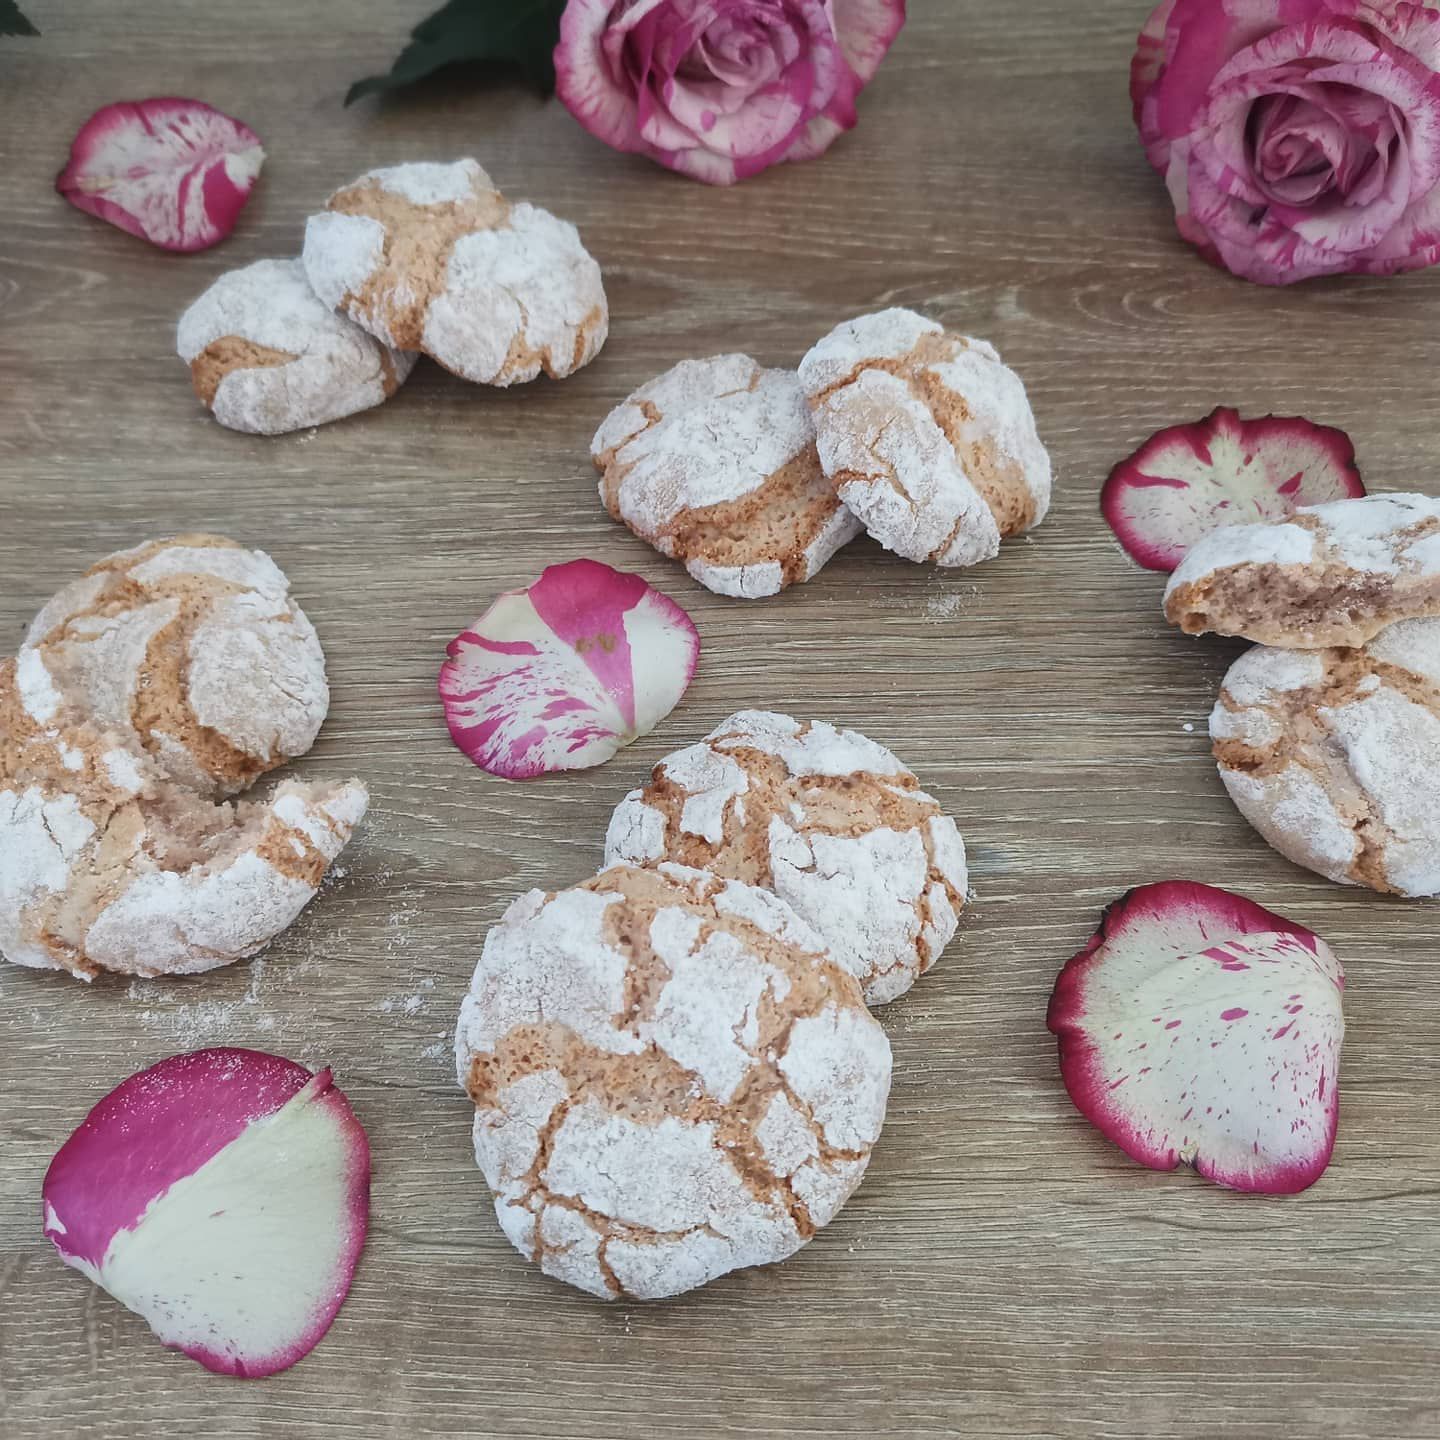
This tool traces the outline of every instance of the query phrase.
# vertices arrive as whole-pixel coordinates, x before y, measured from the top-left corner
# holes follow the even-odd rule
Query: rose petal
[[[622,748],[649,732],[679,703],[694,676],[701,642],[686,611],[637,576],[618,572],[598,562],[583,559],[547,569],[529,589],[503,594],[475,625],[452,641],[438,682],[448,725],[456,744],[483,770],[507,779],[525,779],[556,771],[588,768],[605,763]]]
[[[266,156],[256,135],[249,127],[201,102],[175,97],[107,105],[90,117],[72,142],[70,160],[55,187],[70,203],[160,247],[176,251],[197,251],[214,245],[231,233],[250,195]]]
[[[1330,1163],[1338,1120],[1338,1074],[1343,1031],[1341,966],[1323,939],[1242,897],[1196,883],[1172,882],[1135,889],[1106,911],[1099,931],[1059,976],[1049,1009],[1048,1026],[1058,1037],[1063,1082],[1078,1109],[1133,1159],[1156,1170],[1189,1163],[1203,1176],[1231,1188],[1278,1194],[1297,1193],[1315,1182]]]
[[[1192,546],[1211,531],[1232,524],[1285,520],[1301,506],[1361,496],[1367,493],[1356,466],[1354,446],[1346,433],[1299,418],[1268,417],[1246,421],[1233,409],[1219,408],[1203,421],[1163,429],[1112,471],[1100,495],[1102,512],[1128,555],[1144,568],[1167,573],[1174,570]]]

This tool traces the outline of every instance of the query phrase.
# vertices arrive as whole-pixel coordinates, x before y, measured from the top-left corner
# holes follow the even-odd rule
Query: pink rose
[[[1350,272],[1382,275],[1434,264],[1440,253],[1440,10],[1403,0],[1163,0],[1140,36],[1131,82],[1136,117],[1150,161],[1168,182],[1182,235],[1214,261],[1260,284],[1285,284],[1320,275]]]
[[[590,132],[616,149],[646,154],[663,165],[710,183],[728,185],[780,162],[814,158],[857,122],[855,98],[871,79],[905,21],[905,0],[568,0],[555,57],[558,93],[566,105]]]

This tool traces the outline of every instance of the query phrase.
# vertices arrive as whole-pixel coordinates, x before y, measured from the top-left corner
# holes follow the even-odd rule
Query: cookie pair
[[[1283,523],[1234,526],[1214,532],[1191,549],[1168,583],[1165,615],[1189,633],[1215,632],[1261,642],[1237,661],[1227,676],[1209,725],[1222,778],[1239,811],[1284,856],[1332,880],[1411,898],[1440,894],[1440,501],[1418,495],[1377,495],[1302,509]]]
[[[65,970],[86,980],[103,971],[140,975],[197,973],[252,955],[294,921],[365,813],[368,797],[362,783],[283,784],[266,802],[230,801],[264,774],[310,749],[329,705],[324,656],[317,635],[270,557],[212,535],[194,535],[150,543],[105,559],[53,597],[37,615],[16,658],[0,661],[0,956],[20,966]]]
[[[475,1103],[474,1144],[502,1229],[519,1251],[552,1276],[603,1298],[658,1299],[687,1291],[731,1270],[784,1260],[833,1219],[861,1181],[884,1122],[893,1062],[885,1033],[866,1007],[898,997],[933,963],[955,932],[968,883],[963,843],[956,826],[893,753],[858,733],[766,712],[741,712],[694,746],[672,755],[614,812],[601,874],[571,889],[520,897],[488,937],[456,1030],[457,1075]]]
[[[301,259],[261,261],[221,277],[182,317],[176,343],[200,398],[223,425],[250,433],[279,434],[336,420],[382,403],[406,380],[420,352],[473,383],[507,387],[545,374],[562,379],[595,358],[608,334],[608,309],[599,266],[584,248],[575,227],[532,205],[506,200],[475,160],[410,164],[373,170],[331,196],[323,212],[309,218]]]
[[[602,474],[601,497],[610,513],[717,593],[743,598],[765,597],[812,578],[841,547],[864,531],[904,558],[952,568],[974,564],[997,555],[1001,539],[1030,529],[1044,518],[1050,502],[1052,471],[1022,383],[988,343],[956,335],[912,312],[895,309],[844,323],[814,347],[795,372],[763,368],[744,354],[684,362],[632,394],[599,428],[591,452]]]

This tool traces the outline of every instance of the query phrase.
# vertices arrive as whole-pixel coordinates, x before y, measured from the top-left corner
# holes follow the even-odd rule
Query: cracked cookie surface
[[[386,345],[325,305],[311,289],[300,260],[262,260],[219,277],[182,315],[177,330],[177,352],[189,365],[196,394],[222,425],[242,432],[276,435],[337,420],[385,402],[409,376],[417,357]]]
[[[798,369],[813,414],[822,466],[844,502],[879,543],[907,559],[950,567],[968,566],[996,556],[1001,540],[1038,526],[1049,511],[1053,473],[1022,382],[987,342],[957,335],[909,310],[893,309],[843,323],[809,352]]]
[[[1238,525],[1211,532],[1188,552],[1166,587],[1164,606],[1166,618],[1189,634],[1220,633],[1282,648],[1359,647],[1396,621],[1440,615],[1440,500],[1413,494],[1369,496],[1300,509],[1284,523]]]
[[[584,247],[576,227],[533,205],[508,201],[474,159],[447,164],[415,163],[373,170],[330,196],[326,210],[307,221],[302,262],[316,295],[381,341],[400,350],[425,352],[450,371],[474,382],[502,386],[529,381],[543,372],[555,379],[569,375],[595,358],[608,334],[608,307],[599,266]]]
[[[746,355],[734,354],[684,361],[635,392],[607,418],[592,441],[592,455],[602,477],[599,491],[609,513],[661,552],[684,563],[693,578],[715,592],[739,598],[767,597],[810,579],[863,529],[841,502],[820,468],[813,423],[795,373],[763,368]]]
[[[1409,897],[1440,894],[1440,619],[1397,622],[1362,647],[1303,651],[1261,647],[1243,654],[1227,675],[1210,727],[1222,779],[1241,813],[1274,848],[1296,863],[1336,881]]]
[[[861,1180],[883,1123],[891,1076],[890,1046],[852,979],[789,908],[767,892],[674,865],[650,869],[619,866],[558,895],[534,891],[518,900],[488,936],[455,1037],[459,1079],[475,1103],[474,1146],[503,1230],[520,1252],[554,1277],[602,1298],[657,1299],[679,1294],[735,1269],[783,1261],[833,1218]]]
[[[311,623],[289,594],[289,580],[267,555],[214,535],[183,535],[109,556],[56,594],[36,616],[20,654],[23,703],[34,720],[43,724],[69,710],[115,732],[150,755],[162,769],[196,791],[233,794],[249,786],[259,775],[309,750],[328,709],[329,697],[323,650]]]
[[[606,863],[679,863],[771,890],[791,906],[862,985],[867,1003],[881,1005],[902,995],[933,965],[955,934],[968,883],[964,844],[955,824],[892,752],[862,735],[769,712],[739,712],[704,740],[661,761],[647,786],[626,796],[613,815],[607,837]]]

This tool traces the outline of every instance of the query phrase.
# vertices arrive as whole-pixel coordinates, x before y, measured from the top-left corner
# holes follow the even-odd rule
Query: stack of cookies
[[[766,712],[743,712],[657,766],[648,785],[623,799],[608,829],[605,870],[576,888],[519,898],[487,938],[455,1038],[458,1076],[476,1106],[474,1145],[506,1236],[546,1273],[603,1298],[657,1299],[685,1292],[731,1270],[784,1260],[837,1215],[865,1173],[884,1121],[891,1076],[890,1044],[868,1009],[902,995],[935,962],[957,929],[968,883],[964,845],[955,824],[892,752],[857,733]]]
[[[636,391],[603,422],[591,446],[608,512],[716,593],[742,598],[766,597],[813,577],[840,548],[864,531],[905,559],[947,567],[969,566],[997,555],[1001,541],[1040,524],[1050,505],[1052,474],[1023,385],[988,343],[953,334],[912,311],[894,309],[843,323],[809,352],[796,371],[763,368],[745,354],[686,361]]]
[[[562,379],[594,359],[608,336],[608,308],[600,270],[573,226],[530,204],[509,202],[474,159],[449,164],[415,163],[373,170],[335,193],[308,223],[300,259],[264,260],[222,276],[184,313],[178,329],[177,350],[190,366],[196,393],[221,423],[236,430],[272,435],[326,423],[381,404],[405,381],[421,353],[475,384],[510,386],[545,374]]]
[[[1239,636],[1258,642],[1227,674],[1210,726],[1222,779],[1243,816],[1284,856],[1332,880],[1408,897],[1440,895],[1440,502],[1421,495],[1373,495],[1301,509],[1285,522],[1234,526],[1213,532],[1191,549],[1168,583],[1165,616],[1188,633]]]

